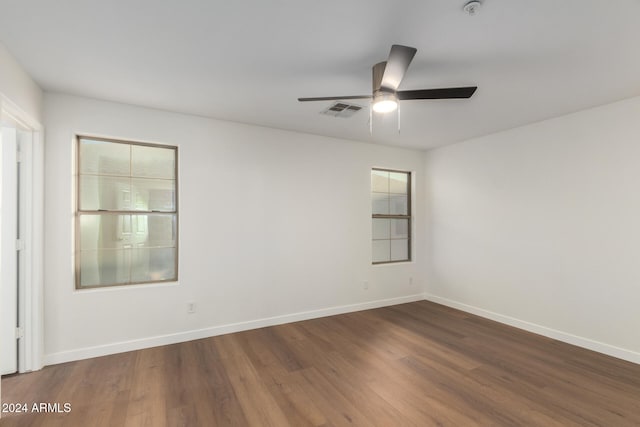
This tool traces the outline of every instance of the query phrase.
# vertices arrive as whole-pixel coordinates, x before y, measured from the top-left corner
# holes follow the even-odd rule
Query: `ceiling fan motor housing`
[[[384,61],[374,65],[372,69],[372,91],[373,98],[372,107],[375,112],[389,112],[395,110],[397,107],[398,100],[395,91],[389,88],[382,88],[382,82],[383,76],[388,62]]]
[[[380,91],[381,87],[382,80],[386,66],[387,62],[383,61],[374,65],[372,68],[372,91],[374,95],[379,91]]]

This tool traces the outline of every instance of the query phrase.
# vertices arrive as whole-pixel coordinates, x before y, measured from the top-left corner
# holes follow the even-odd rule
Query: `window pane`
[[[391,240],[391,261],[397,261],[408,260],[408,247],[409,239],[402,239],[400,240]]]
[[[390,239],[390,229],[391,219],[385,219],[373,218],[372,221],[372,239]]]
[[[132,162],[131,175],[136,177],[175,179],[175,149],[136,145],[131,145],[131,150]]]
[[[130,258],[130,249],[122,250],[92,250],[80,252],[80,287],[104,285],[124,284],[129,282]]]
[[[80,215],[80,230],[81,250],[98,249],[121,249],[131,247],[132,241],[132,227],[130,215],[120,215],[105,214],[101,215]]]
[[[404,238],[408,238],[409,223],[409,219],[391,219],[391,226],[390,237],[394,239]]]
[[[126,144],[92,140],[84,138],[80,140],[80,174],[98,174],[130,176],[130,145]]]
[[[390,240],[373,240],[372,243],[372,262],[383,262],[390,261]]]
[[[395,215],[408,215],[407,210],[407,195],[390,195],[390,214]]]
[[[395,261],[408,261],[410,252],[409,246],[411,235],[410,208],[411,204],[410,173],[379,170],[371,170],[372,188],[372,259],[374,263],[383,263]],[[402,216],[407,218],[396,218]]]
[[[130,178],[87,175],[85,176],[80,176],[80,210],[129,210],[131,207],[131,199]]]
[[[77,185],[79,211],[76,216],[79,246],[76,251],[78,269],[76,287],[84,287],[118,285],[172,279],[176,279],[177,248],[176,175],[177,148],[148,146],[139,144],[79,137],[78,150],[79,171]],[[153,211],[153,213],[135,213],[131,211]]]
[[[389,195],[385,193],[372,193],[372,214],[389,214]]]
[[[391,172],[389,175],[390,181],[389,188],[389,192],[403,194],[407,194],[408,180],[408,174],[406,173]]]
[[[176,248],[144,248],[142,249],[136,249],[132,250],[131,277],[131,282],[139,282],[156,281],[173,279],[175,275]]]
[[[371,184],[372,192],[380,192],[385,193],[389,192],[389,172],[386,171],[372,170],[371,175]]]
[[[175,211],[175,181],[162,179],[141,179],[131,178],[132,192],[134,195],[132,206],[132,210],[142,210]]]
[[[132,215],[133,232],[134,232],[133,240],[136,248],[149,247],[176,247],[175,234],[175,215],[150,214],[152,215]]]

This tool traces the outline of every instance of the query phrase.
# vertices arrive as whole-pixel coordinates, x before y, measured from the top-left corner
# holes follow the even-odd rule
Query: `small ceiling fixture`
[[[467,14],[471,16],[476,15],[479,11],[482,5],[483,4],[479,1],[475,0],[472,0],[468,2],[463,6],[463,9]]]

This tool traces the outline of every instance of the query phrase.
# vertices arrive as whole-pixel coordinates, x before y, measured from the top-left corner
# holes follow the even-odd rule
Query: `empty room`
[[[295,1],[141,0],[0,0],[0,395],[0,426],[640,426],[640,73],[638,0],[549,0]]]

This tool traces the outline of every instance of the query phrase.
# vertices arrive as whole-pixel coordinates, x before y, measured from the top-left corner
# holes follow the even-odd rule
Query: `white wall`
[[[424,153],[189,116],[62,95],[45,95],[46,150],[45,362],[51,363],[199,337],[235,330],[422,298],[424,261],[373,267],[370,260],[370,168],[376,166],[415,171],[416,194],[424,194]],[[72,148],[75,132],[179,145],[180,271],[179,284],[120,287],[101,290],[74,291],[72,234],[73,216]],[[415,202],[416,235],[424,235],[424,205],[421,197]],[[422,239],[414,245],[415,259],[426,259]],[[197,314],[187,314],[187,302],[197,302]],[[369,289],[364,291],[364,281],[369,281]]]
[[[31,78],[22,68],[2,43],[0,41],[0,93],[12,102],[31,118],[39,123],[42,123],[42,115],[43,95],[42,91]]]
[[[427,219],[428,298],[587,347],[640,363],[640,97],[433,150],[426,155]]]

